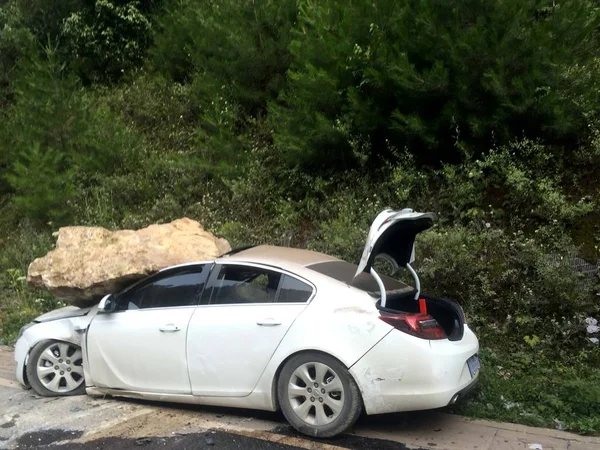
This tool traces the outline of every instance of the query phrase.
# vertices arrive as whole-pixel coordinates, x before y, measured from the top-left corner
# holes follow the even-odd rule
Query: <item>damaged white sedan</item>
[[[154,400],[281,411],[294,428],[311,436],[328,437],[344,432],[353,425],[362,411],[371,414],[438,408],[453,403],[474,385],[479,373],[478,340],[466,323],[462,308],[452,301],[422,296],[417,275],[412,268],[415,235],[433,226],[434,214],[386,210],[373,222],[362,258],[358,266],[321,253],[284,247],[260,246],[234,251],[217,259],[167,268],[114,295],[106,296],[96,307],[85,309],[70,307],[44,315],[23,328],[15,348],[18,380],[44,396],[83,394],[121,396]],[[373,265],[376,258],[384,258],[396,269],[406,268],[414,275],[414,288],[375,271]]]

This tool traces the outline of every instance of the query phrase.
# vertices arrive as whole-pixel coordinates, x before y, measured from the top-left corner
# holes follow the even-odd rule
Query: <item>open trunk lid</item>
[[[376,258],[382,258],[388,260],[396,270],[401,267],[407,268],[412,274],[415,284],[416,292],[414,298],[418,300],[420,292],[420,282],[418,276],[410,264],[415,260],[414,242],[417,234],[432,227],[436,218],[435,214],[415,212],[411,209],[407,208],[399,211],[389,209],[381,212],[375,219],[370,228],[365,247],[354,278],[353,283],[358,281],[361,274],[365,272],[371,274],[378,283],[381,293],[381,306],[386,307],[386,290],[383,282],[372,266]]]
[[[433,318],[443,328],[445,335],[449,340],[456,341],[461,340],[463,336],[465,319],[463,310],[456,302],[446,299],[439,299],[422,295],[419,277],[411,265],[415,258],[414,244],[417,234],[432,227],[436,218],[433,213],[426,213],[416,212],[411,209],[404,209],[399,211],[391,210],[384,210],[376,218],[371,226],[359,265],[352,281],[352,285],[359,285],[365,274],[370,274],[377,282],[380,292],[380,298],[376,305],[381,312],[383,321],[391,321],[395,318],[402,322],[410,321],[417,316]],[[403,267],[409,270],[413,277],[415,288],[411,290],[390,290],[386,289],[385,283],[373,267],[376,258],[383,258],[390,262],[395,270]]]
[[[379,256],[386,258],[396,267],[405,267],[414,261],[414,242],[417,234],[432,227],[436,218],[433,213],[420,213],[407,208],[400,211],[384,210],[375,219],[371,226],[366,243],[355,277],[364,272],[370,272],[375,258]]]

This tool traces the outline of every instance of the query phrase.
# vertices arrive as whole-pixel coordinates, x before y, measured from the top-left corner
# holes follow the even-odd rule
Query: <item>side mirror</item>
[[[101,312],[107,313],[113,311],[114,311],[116,304],[115,306],[114,298],[112,294],[109,294],[102,298],[98,305],[98,311]]]

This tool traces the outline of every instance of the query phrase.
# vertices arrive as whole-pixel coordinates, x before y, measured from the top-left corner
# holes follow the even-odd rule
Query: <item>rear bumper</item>
[[[447,340],[437,341],[428,341],[409,336],[396,330],[391,332],[349,369],[359,386],[367,415],[438,408],[446,406],[452,402],[457,394],[461,397],[476,384],[478,376],[472,378],[466,360],[477,353],[479,348],[478,341],[472,331],[465,325],[465,335],[461,341],[453,342]]]

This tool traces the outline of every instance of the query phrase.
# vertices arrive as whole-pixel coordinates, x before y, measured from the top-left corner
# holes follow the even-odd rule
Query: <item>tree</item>
[[[120,2],[113,0],[96,0],[91,8],[87,7],[72,12],[64,21],[62,28],[62,32],[68,56],[74,67],[85,81],[106,81],[117,80],[127,71],[140,65],[144,59],[146,49],[150,44],[152,36],[152,24],[137,1],[130,1]]]
[[[600,74],[596,69],[599,15],[594,5],[586,0],[563,2],[506,0],[497,3],[481,0],[453,1],[431,0],[353,0],[341,3],[331,0],[300,0],[298,19],[290,46],[292,61],[288,74],[289,84],[268,110],[278,145],[288,153],[291,160],[326,169],[341,163],[350,168],[361,160],[370,167],[381,167],[381,158],[393,161],[396,149],[408,148],[421,163],[453,162],[466,152],[482,152],[522,135],[552,143],[576,141],[600,106]],[[581,72],[585,73],[585,83],[581,82]]]
[[[4,129],[0,130],[0,161],[4,161],[5,172],[2,178],[12,191],[16,203],[22,207],[25,214],[37,219],[56,220],[67,218],[69,210],[68,201],[76,192],[75,186],[80,190],[90,184],[97,173],[107,175],[126,171],[134,165],[139,154],[140,140],[124,126],[121,120],[105,106],[83,90],[77,77],[68,71],[67,65],[58,58],[55,46],[49,45],[43,49],[43,58],[36,53],[19,62],[19,71],[15,84],[15,103],[8,110]]]

